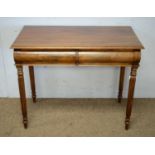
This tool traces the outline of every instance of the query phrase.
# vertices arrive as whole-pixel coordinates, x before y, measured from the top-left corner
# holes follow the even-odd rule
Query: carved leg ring
[[[130,78],[129,85],[128,94],[128,98],[126,110],[126,115],[125,124],[125,128],[126,130],[129,129],[130,122],[130,118],[132,110],[132,106],[133,102],[134,91],[136,79],[136,77],[138,65],[132,65],[131,69]]]
[[[27,128],[28,124],[27,112],[26,101],[25,87],[24,80],[23,71],[23,67],[21,66],[17,66],[18,78],[19,87],[20,99],[21,103],[21,107],[23,118],[24,129],[25,128]]]
[[[125,67],[121,67],[120,70],[120,74],[119,85],[118,98],[118,102],[121,103],[122,97],[123,88],[124,80],[125,71]]]
[[[29,70],[30,80],[31,87],[32,97],[34,104],[36,101],[36,96],[35,83],[34,69],[34,67],[33,66],[29,66]]]

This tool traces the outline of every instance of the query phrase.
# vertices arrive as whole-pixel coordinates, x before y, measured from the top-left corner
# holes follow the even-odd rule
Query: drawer
[[[79,64],[83,65],[87,64],[89,65],[94,64],[98,65],[111,64],[128,64],[135,63],[140,61],[140,52],[79,52]]]
[[[75,52],[24,52],[26,51],[22,52],[19,51],[17,52],[18,51],[14,52],[14,57],[16,64],[75,64],[76,56]]]
[[[118,65],[131,65],[132,63],[136,63],[140,61],[140,52],[96,52],[88,52],[78,51],[73,52],[69,51],[63,52],[34,52],[27,51],[29,52],[23,51],[15,51],[14,53],[14,57],[16,64],[54,64],[59,65],[57,64],[72,65]]]

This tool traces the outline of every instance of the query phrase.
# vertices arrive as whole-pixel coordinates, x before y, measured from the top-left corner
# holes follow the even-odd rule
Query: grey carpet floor
[[[117,103],[116,99],[38,99],[37,103],[33,104],[30,99],[27,100],[28,112],[29,124],[28,129],[24,129],[22,124],[22,120],[20,108],[20,104],[19,99],[0,99],[0,137],[25,136],[50,136],[66,137],[70,136],[79,137],[89,137],[118,136],[127,136],[125,137],[134,136],[155,136],[155,99],[135,99],[132,113],[130,129],[128,131],[124,130],[124,120],[125,116],[126,100],[123,100],[121,104]]]

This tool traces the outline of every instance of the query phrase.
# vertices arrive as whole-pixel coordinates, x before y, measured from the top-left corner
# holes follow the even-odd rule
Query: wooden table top
[[[92,51],[99,50],[106,50],[121,49],[119,50],[133,49],[138,50],[143,49],[143,46],[132,29],[131,27],[127,26],[24,26],[24,27],[13,44],[12,44],[11,48],[15,49],[30,50],[84,50],[88,50]]]

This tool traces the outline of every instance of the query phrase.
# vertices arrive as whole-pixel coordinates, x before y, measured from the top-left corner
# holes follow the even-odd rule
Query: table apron
[[[68,65],[72,64],[79,65],[104,65],[109,64],[113,65],[118,64],[122,64],[126,65],[128,64],[139,63],[141,56],[141,52],[137,51],[133,52],[80,52],[55,52],[25,52],[15,51],[14,54],[14,59],[16,64],[27,64],[25,65],[34,64],[38,65],[43,64],[43,65],[50,64],[48,65],[61,64]]]

